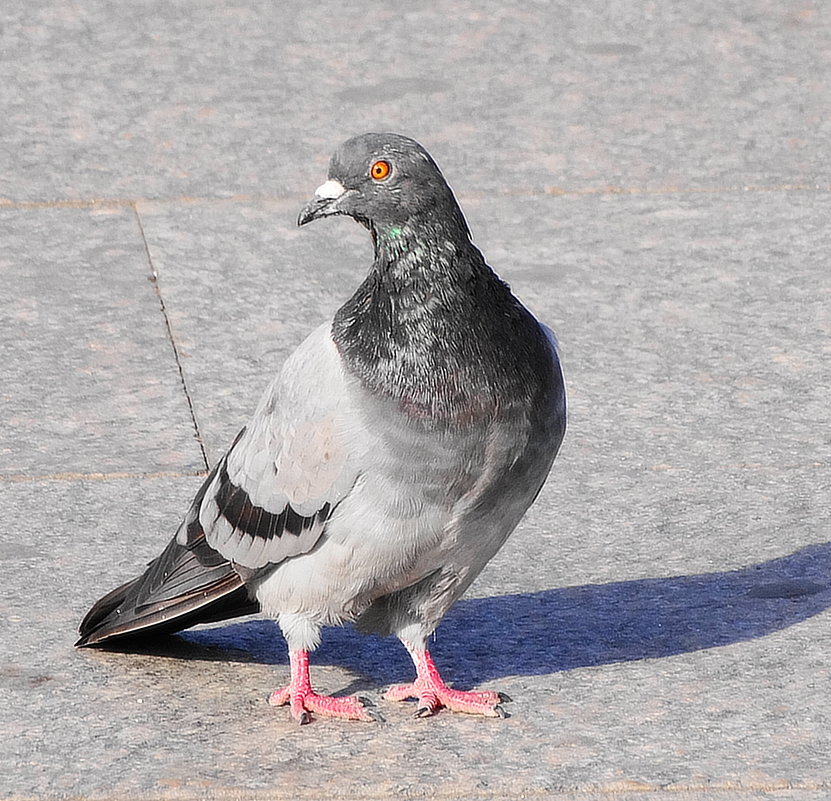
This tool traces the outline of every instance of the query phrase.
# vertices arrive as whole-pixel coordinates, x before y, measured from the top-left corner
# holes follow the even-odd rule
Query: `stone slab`
[[[831,237],[826,221],[831,207],[831,193],[740,193],[613,196],[591,198],[484,200],[466,204],[476,241],[519,293],[559,334],[570,392],[572,430],[565,446],[594,449],[593,458],[620,460],[621,473],[631,467],[698,471],[724,466],[831,465],[831,440],[822,432],[831,403],[828,341],[831,334],[831,274],[825,264]]]
[[[586,563],[608,561],[605,542],[588,531],[578,542],[549,548],[543,559],[525,547],[537,537],[530,519],[482,577],[475,593],[454,608],[434,643],[435,656],[458,685],[497,688],[512,695],[509,720],[495,721],[443,714],[426,721],[411,718],[412,707],[377,700],[388,723],[376,726],[322,720],[302,729],[264,702],[267,692],[287,679],[286,651],[274,623],[257,617],[203,628],[161,641],[151,651],[123,653],[72,650],[77,622],[93,598],[133,575],[165,542],[200,479],[190,477],[3,483],[4,506],[30,510],[1,543],[7,590],[0,607],[3,634],[0,798],[147,798],[492,798],[645,797],[666,788],[688,798],[776,798],[802,798],[828,787],[829,711],[829,545],[819,544],[737,570],[580,584],[558,579],[583,575]],[[382,688],[411,674],[406,656],[395,640],[363,637],[347,629],[333,629],[313,659],[313,678],[324,692],[362,692],[378,699]],[[632,569],[625,554],[614,554],[622,576]]]
[[[192,632],[160,646],[156,654],[72,654],[70,616],[43,617],[75,682],[68,693],[101,710],[87,747],[94,750],[111,726],[122,747],[94,758],[116,761],[120,784],[101,783],[101,773],[49,774],[67,743],[36,728],[30,736],[47,755],[38,768],[64,791],[104,797],[109,793],[232,794],[282,791],[294,797],[372,792],[379,797],[437,792],[531,797],[574,792],[657,792],[665,786],[678,793],[816,791],[828,782],[826,633],[829,601],[827,441],[801,438],[803,417],[816,409],[804,399],[824,386],[825,276],[821,264],[825,197],[770,195],[548,199],[542,209],[535,198],[465,202],[478,240],[493,261],[545,319],[557,319],[572,393],[572,428],[553,477],[519,530],[440,629],[434,653],[459,685],[497,687],[517,698],[504,725],[440,715],[430,730],[390,705],[382,705],[390,725],[369,730],[323,722],[300,732],[261,701],[266,691],[285,678],[285,651],[273,623],[255,619]],[[367,254],[364,232],[345,221],[295,231],[292,204],[221,203],[174,207],[156,203],[139,208],[160,283],[208,444],[222,441],[228,411],[254,403],[244,383],[257,381],[263,361],[278,361],[313,319],[328,315]],[[374,693],[410,671],[398,644],[334,630],[314,659],[315,678],[324,691]],[[163,546],[167,532],[152,543],[101,528],[120,543],[115,570],[98,532],[87,529],[71,546],[86,563],[85,596],[70,590],[76,619],[99,593],[128,577]],[[188,495],[178,481],[179,498],[119,484],[118,507],[136,515],[147,506],[171,533]],[[700,401],[694,390],[679,398],[671,389],[678,383],[710,393],[721,414],[702,427],[689,424]],[[763,424],[745,411],[772,409],[779,414],[778,437],[768,440]],[[731,404],[735,375],[757,374],[741,404]],[[95,484],[86,503],[112,509],[106,497],[117,485]],[[531,230],[517,247],[504,232],[523,225]],[[725,380],[700,380],[715,358]],[[740,254],[726,220],[746,231]],[[409,775],[395,769],[403,752],[411,754]],[[212,389],[225,386],[220,404],[209,400]],[[18,664],[40,664],[25,648]],[[358,774],[340,766],[359,762]]]
[[[572,427],[561,459],[532,513],[439,630],[434,650],[446,673],[461,686],[497,687],[515,697],[508,722],[482,721],[445,715],[429,721],[413,721],[405,708],[382,702],[388,725],[365,727],[322,721],[300,730],[262,699],[286,677],[285,650],[273,623],[257,618],[211,627],[160,643],[154,654],[74,653],[74,628],[91,601],[141,568],[171,535],[199,478],[3,482],[4,506],[28,512],[2,539],[6,564],[13,564],[4,619],[8,702],[4,707],[6,796],[158,797],[394,797],[444,793],[446,797],[568,797],[568,793],[725,793],[738,788],[747,798],[781,791],[815,793],[827,786],[829,568],[827,440],[802,438],[802,422],[816,425],[810,392],[827,387],[822,356],[827,278],[822,268],[824,196],[772,195],[582,198],[464,200],[479,242],[520,294],[559,329],[572,393]],[[206,442],[219,443],[231,411],[254,402],[244,382],[259,383],[264,361],[275,361],[349,290],[368,252],[364,232],[344,220],[296,231],[292,202],[151,204],[138,209]],[[314,678],[323,691],[379,693],[385,685],[410,675],[406,657],[394,641],[363,638],[347,629],[330,631],[314,660]],[[709,393],[721,416],[695,427],[700,396],[672,392],[677,383]],[[745,409],[777,412],[779,437],[768,440],[763,424]],[[736,375],[755,374],[742,404],[730,404]],[[724,381],[700,380],[716,357]],[[738,253],[726,219],[746,232]],[[529,231],[518,245],[510,234],[523,226]],[[785,362],[761,357],[775,347]]]
[[[201,434],[211,462],[216,461],[251,414],[263,391],[289,354],[315,327],[327,320],[358,283],[364,270],[359,259],[371,260],[371,247],[366,233],[355,225],[309,233],[295,225],[301,202],[285,201],[242,203],[229,201],[185,204],[140,203],[138,208],[177,346]],[[310,197],[318,183],[309,188]]]
[[[471,179],[486,191],[598,190],[607,187],[697,187],[831,183],[829,166],[831,103],[825,80],[831,66],[831,29],[825,7],[811,0],[665,3],[645,7],[635,0],[577,6],[564,0],[508,6],[495,0],[452,0],[414,9],[406,3],[375,0],[360,5],[167,0],[131,3],[6,0],[0,37],[0,100],[6,120],[0,143],[0,198],[28,200],[297,194],[321,173],[334,146],[348,136],[368,130],[397,130],[423,140],[446,165],[454,186]]]
[[[205,468],[145,251],[144,241],[133,208],[111,206],[100,208],[0,208],[3,247],[0,256],[3,301],[0,305],[0,359],[3,365],[3,380],[0,386],[0,475],[21,477],[62,473],[193,471]]]
[[[629,471],[647,469],[687,479],[693,474],[737,467],[760,472],[790,468],[827,470],[831,462],[831,440],[823,432],[831,402],[828,343],[831,332],[831,274],[823,265],[831,238],[825,221],[831,208],[831,193],[765,192],[578,197],[462,198],[477,241],[490,261],[544,321],[558,331],[570,395],[570,429],[562,459],[578,449],[588,483],[593,472],[615,464],[622,487]],[[280,203],[141,204],[140,211],[175,336],[181,343],[184,368],[202,433],[214,458],[226,447],[291,349],[347,297],[364,276],[371,259],[367,234],[348,219],[329,220],[298,230],[293,224],[298,205],[288,201]]]

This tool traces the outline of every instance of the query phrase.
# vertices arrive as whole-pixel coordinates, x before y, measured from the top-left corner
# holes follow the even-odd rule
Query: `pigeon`
[[[316,694],[310,681],[309,654],[320,644],[322,627],[353,623],[359,631],[397,636],[414,661],[415,680],[387,689],[386,700],[417,700],[416,717],[429,717],[441,709],[493,717],[508,717],[502,705],[511,699],[497,692],[456,690],[444,682],[427,647],[428,639],[449,609],[504,543],[543,487],[567,427],[565,388],[554,334],[528,311],[490,267],[475,245],[457,200],[432,157],[417,141],[394,133],[368,133],[348,139],[332,155],[327,178],[298,216],[298,225],[339,214],[351,217],[370,231],[375,257],[364,281],[328,322],[313,331],[288,359],[263,396],[251,418],[207,476],[170,543],[142,575],[100,598],[81,622],[78,646],[117,646],[130,638],[167,633],[260,610],[277,621],[289,649],[290,682],[269,696],[272,706],[288,705],[291,717],[303,725],[316,716],[372,721],[382,717],[365,698]]]

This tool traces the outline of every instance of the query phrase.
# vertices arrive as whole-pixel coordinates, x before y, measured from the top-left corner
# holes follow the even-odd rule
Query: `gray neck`
[[[443,229],[394,226],[373,229],[376,257],[372,270],[356,292],[335,315],[332,335],[348,369],[373,393],[391,398],[411,417],[449,423],[486,414],[502,401],[499,393],[528,396],[533,380],[531,361],[541,357],[542,335],[538,325],[486,263],[466,234],[449,237]],[[506,352],[501,343],[518,340],[531,351],[518,353]]]

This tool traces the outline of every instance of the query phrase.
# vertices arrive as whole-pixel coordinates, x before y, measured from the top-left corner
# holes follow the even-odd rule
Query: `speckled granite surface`
[[[0,385],[0,542],[4,592],[0,600],[0,798],[305,799],[612,799],[616,801],[766,799],[818,801],[831,795],[831,675],[829,671],[831,410],[831,183],[830,18],[820,2],[524,3],[361,4],[232,2],[9,2],[0,13],[0,201],[3,381]],[[345,299],[364,273],[371,250],[365,232],[346,219],[298,230],[293,223],[301,203],[323,179],[330,150],[348,134],[379,127],[414,134],[433,152],[460,198],[478,243],[493,265],[560,338],[570,394],[570,431],[550,481],[517,532],[437,632],[435,656],[457,685],[503,689],[515,699],[505,722],[446,715],[414,721],[410,708],[381,701],[385,726],[322,721],[300,729],[264,701],[289,670],[275,625],[255,617],[186,633],[144,653],[75,652],[75,626],[90,603],[159,552],[198,485],[206,462],[217,459],[290,349]],[[412,669],[397,643],[332,629],[312,663],[321,690],[374,695]]]

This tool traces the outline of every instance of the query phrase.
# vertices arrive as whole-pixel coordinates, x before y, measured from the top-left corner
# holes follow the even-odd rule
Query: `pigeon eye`
[[[371,165],[370,174],[373,179],[377,181],[380,181],[386,178],[389,174],[391,170],[390,164],[386,161],[382,160],[378,160]]]

